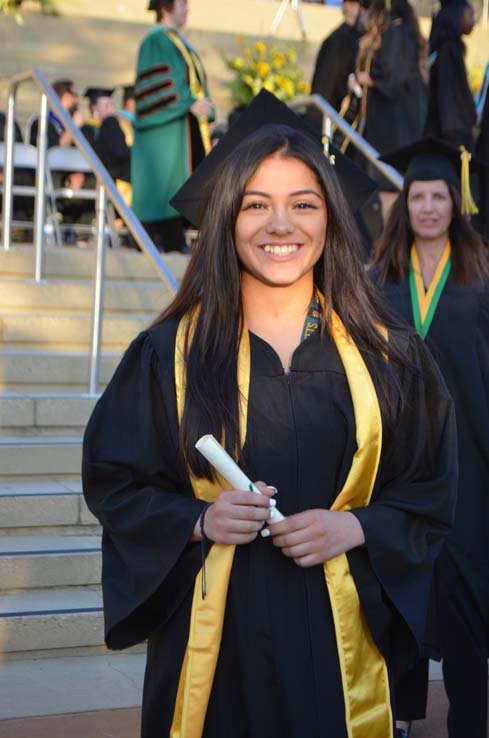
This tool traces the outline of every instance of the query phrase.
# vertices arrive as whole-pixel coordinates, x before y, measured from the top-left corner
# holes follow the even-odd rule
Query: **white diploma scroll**
[[[195,446],[224,479],[230,484],[232,489],[247,491],[251,491],[256,494],[262,494],[259,490],[243,472],[232,458],[215,438],[212,434],[208,434],[201,437],[197,442]],[[277,523],[285,519],[276,507],[270,507],[270,515],[269,524]]]

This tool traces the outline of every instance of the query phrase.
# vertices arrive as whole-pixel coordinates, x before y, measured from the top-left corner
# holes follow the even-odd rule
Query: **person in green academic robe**
[[[135,89],[136,109],[134,124],[134,141],[131,154],[131,175],[133,194],[133,209],[160,250],[174,250],[185,251],[183,220],[169,202],[171,197],[178,190],[210,148],[208,121],[213,119],[213,106],[209,98],[205,71],[197,53],[180,32],[186,21],[188,9],[187,0],[151,0],[149,8],[157,13],[157,22],[141,43],[138,54]]]
[[[107,645],[121,649],[148,638],[142,721],[143,738],[393,738],[391,687],[393,673],[415,661],[424,626],[435,549],[450,528],[455,505],[456,455],[453,405],[435,364],[416,333],[401,328],[383,308],[363,266],[351,210],[365,175],[333,148],[335,165],[324,155],[321,142],[306,133],[301,120],[268,93],[262,92],[205,160],[215,167],[205,195],[197,181],[199,238],[180,289],[171,306],[133,342],[91,416],[84,439],[83,482],[87,503],[103,525],[103,582]],[[229,488],[194,447],[197,440],[208,432],[221,440],[262,493]],[[279,108],[275,118],[259,119],[261,102]],[[272,508],[278,508],[286,519],[269,525]],[[339,178],[342,164],[349,170],[351,187]],[[244,137],[234,145],[237,129]]]

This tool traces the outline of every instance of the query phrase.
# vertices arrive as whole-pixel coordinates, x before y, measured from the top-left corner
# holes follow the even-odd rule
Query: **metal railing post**
[[[7,116],[5,139],[4,185],[3,194],[3,207],[2,218],[3,240],[3,247],[6,252],[10,249],[11,241],[13,202],[14,157],[15,123],[15,105],[16,85],[11,84],[8,91]]]
[[[45,197],[46,177],[47,128],[48,106],[47,94],[41,93],[41,99],[40,114],[38,126],[37,149],[36,187],[35,202],[34,225],[35,267],[35,281],[39,283],[42,279],[43,275],[44,247],[44,233],[46,201]]]
[[[107,194],[102,183],[98,179],[97,184],[96,215],[96,266],[94,284],[94,291],[91,344],[89,378],[88,392],[92,395],[97,394],[99,381],[102,328],[103,298],[105,265],[105,248],[106,240],[105,227],[107,204]]]

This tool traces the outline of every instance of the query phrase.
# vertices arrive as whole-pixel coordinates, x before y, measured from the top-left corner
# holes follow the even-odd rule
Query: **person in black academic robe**
[[[344,22],[337,28],[323,41],[316,58],[311,84],[311,94],[319,94],[338,111],[348,91],[348,75],[354,71],[359,39],[363,32],[360,1],[355,0],[344,0],[342,7]],[[322,131],[322,114],[317,108],[313,107],[308,111],[308,119],[318,130]]]
[[[366,121],[364,135],[367,141],[382,154],[413,142],[421,137],[425,123],[427,104],[427,90],[423,75],[425,60],[425,42],[421,35],[414,11],[407,0],[392,0],[390,11],[386,10],[384,0],[373,0],[369,8],[368,29],[361,42],[357,65],[356,81],[351,81],[350,85],[361,84],[367,96],[366,107]]]
[[[489,264],[487,251],[479,236],[461,213],[458,177],[459,151],[432,139],[428,140],[385,156],[385,160],[405,173],[404,188],[387,224],[378,254],[374,272],[388,302],[405,321],[416,326],[441,369],[455,405],[458,431],[459,490],[455,524],[435,565],[435,582],[427,645],[442,655],[445,686],[449,700],[448,738],[487,738],[488,657],[489,653],[489,369]],[[405,676],[398,688],[398,716],[406,720],[422,718],[425,706],[414,703],[413,691],[426,701],[427,665],[419,664],[417,673]],[[437,285],[427,311],[425,322],[419,318],[419,293],[414,284],[420,279],[419,288],[423,292]],[[449,260],[441,272],[447,249],[451,250]]]
[[[422,636],[435,548],[450,527],[454,506],[456,456],[452,404],[436,366],[415,333],[398,328],[381,308],[356,251],[358,235],[348,232],[351,215],[332,167],[318,143],[301,130],[304,123],[264,91],[207,157],[217,168],[201,213],[200,237],[174,305],[132,343],[90,418],[84,439],[83,482],[86,501],[103,525],[103,577],[106,641],[110,648],[124,648],[148,638],[142,724],[143,738],[167,738],[170,734],[210,738],[347,738],[357,721],[379,738],[393,738],[389,685],[394,671],[414,662]],[[251,479],[257,479],[262,494],[226,489],[226,482],[214,481],[194,447],[197,437],[210,432],[222,439]],[[295,125],[261,126],[257,109],[264,101]],[[336,315],[321,331],[330,304],[325,282],[340,273],[341,290],[331,284]],[[259,532],[271,513],[273,491],[285,519]],[[251,132],[221,160],[228,148],[226,138],[250,126]],[[351,496],[341,509],[330,510],[348,487]],[[389,341],[376,328],[378,323],[388,326]],[[223,631],[208,636],[216,621]],[[231,560],[228,574],[218,564]],[[372,503],[364,496],[373,485]],[[201,667],[215,656],[214,667]]]
[[[475,105],[468,81],[465,63],[465,47],[461,36],[470,34],[474,26],[474,12],[472,6],[465,0],[447,0],[433,20],[430,38],[430,58],[429,103],[425,131],[425,135],[435,136],[455,145],[464,145],[467,150],[472,151],[474,142],[473,129],[475,122]]]
[[[486,164],[480,167],[479,176],[479,208],[480,212],[476,222],[476,226],[489,242],[489,92],[487,86],[484,98],[480,126],[480,130],[476,145],[476,155],[480,161]],[[486,68],[486,76],[489,72]],[[489,83],[486,78],[486,85]]]

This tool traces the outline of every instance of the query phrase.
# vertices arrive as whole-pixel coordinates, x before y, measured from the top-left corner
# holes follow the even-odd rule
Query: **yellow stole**
[[[205,95],[204,85],[205,73],[202,65],[196,54],[191,52],[176,32],[166,29],[167,35],[181,54],[189,71],[189,85],[192,96],[197,99],[203,99]],[[198,122],[204,148],[206,155],[211,149],[210,133],[208,119],[205,117],[199,117]]]
[[[341,555],[323,564],[333,614],[345,704],[345,719],[349,738],[391,738],[393,730],[387,667],[373,640],[362,612],[357,592],[346,555]],[[202,599],[202,571],[198,574],[194,588],[188,643],[181,671],[170,738],[201,738],[220,646],[227,592],[235,547],[213,544],[206,559],[206,598]],[[382,421],[375,388],[361,354],[347,334],[339,317],[333,312],[331,332],[345,369],[352,397],[356,426],[357,449],[346,482],[331,509],[337,511],[346,511],[369,504],[378,469],[382,439]],[[238,360],[238,383],[240,395],[240,418],[241,444],[245,444],[250,375],[250,348],[248,331],[245,326],[239,347]],[[184,348],[189,318],[185,317],[179,323],[175,351],[175,376],[178,417],[182,418],[185,396]],[[221,478],[215,483],[190,477],[196,497],[211,502],[229,485]],[[194,327],[190,325],[190,339]]]

